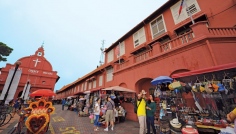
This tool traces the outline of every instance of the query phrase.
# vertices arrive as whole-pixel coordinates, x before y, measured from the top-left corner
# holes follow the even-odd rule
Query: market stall
[[[135,97],[135,91],[131,89],[126,88],[118,86],[115,86],[111,87],[105,88],[101,90],[102,94],[101,93],[102,99],[102,105],[103,107],[106,103],[106,96],[110,95],[115,104],[115,108],[117,112],[116,116],[117,118],[117,123],[120,122],[124,122],[127,117],[127,115],[132,115],[134,114],[132,109],[129,107],[133,107],[133,105],[132,103]]]
[[[236,107],[236,63],[231,64],[218,66],[199,70],[176,74],[172,75],[173,81],[156,83],[155,96],[161,100],[157,106],[161,111],[157,111],[160,117],[155,123],[159,127],[158,131],[162,133],[185,133],[184,130],[190,130],[194,133],[217,133],[217,134],[226,129],[232,129],[233,124],[229,124],[227,121],[226,115]]]

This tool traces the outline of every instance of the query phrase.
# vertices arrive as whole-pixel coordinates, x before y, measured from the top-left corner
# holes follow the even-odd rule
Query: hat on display
[[[184,128],[182,128],[182,134],[198,134],[198,131],[194,128],[193,127],[188,125],[189,126],[187,126]]]
[[[144,91],[146,90],[142,90],[141,92],[142,94],[146,94],[148,93]]]
[[[179,128],[183,125],[178,121],[178,118],[174,118],[174,119],[170,121],[171,126],[175,128]]]

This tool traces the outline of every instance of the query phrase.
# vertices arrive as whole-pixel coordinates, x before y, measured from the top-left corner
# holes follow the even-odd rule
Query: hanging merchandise
[[[203,110],[196,98],[196,97],[193,91],[191,91],[195,102],[195,104],[201,113]]]
[[[182,87],[182,86],[179,81],[177,81],[172,83],[168,86],[170,90],[179,89],[183,88]]]
[[[174,119],[170,121],[171,126],[175,128],[181,128],[182,124],[179,122],[178,118],[174,118]]]
[[[182,134],[198,134],[198,131],[191,126],[187,126],[183,128],[182,129]]]

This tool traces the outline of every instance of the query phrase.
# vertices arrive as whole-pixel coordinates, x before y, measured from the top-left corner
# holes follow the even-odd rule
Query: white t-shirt
[[[94,112],[95,115],[99,115],[100,113],[100,107],[98,103],[96,101],[95,105]]]

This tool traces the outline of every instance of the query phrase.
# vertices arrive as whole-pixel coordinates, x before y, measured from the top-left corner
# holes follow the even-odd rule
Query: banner
[[[26,92],[23,99],[26,100],[28,100],[29,96],[29,92],[31,87],[31,84],[28,84],[26,91]]]
[[[24,87],[23,91],[20,98],[23,98],[24,96],[25,90],[26,92],[27,82]]]
[[[8,104],[10,100],[11,101],[14,97],[15,93],[18,86],[19,82],[22,72],[22,70],[17,70],[16,72],[10,88],[8,93],[7,98],[5,102],[5,104]],[[0,97],[0,100],[4,100],[4,97],[6,93],[8,88],[14,72],[14,69],[10,69],[9,72],[8,76],[3,89],[2,93]]]

